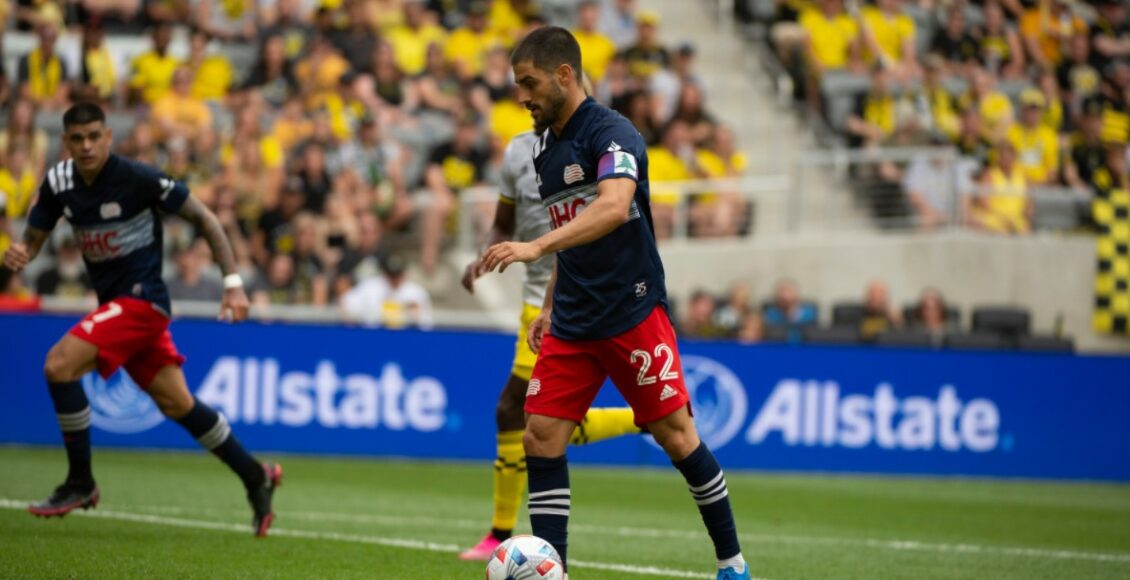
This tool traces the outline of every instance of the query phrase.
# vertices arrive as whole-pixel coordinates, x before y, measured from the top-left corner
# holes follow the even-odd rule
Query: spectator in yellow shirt
[[[679,182],[693,179],[702,175],[697,165],[694,147],[689,127],[685,121],[674,119],[669,123],[664,131],[659,145],[647,149],[649,164],[649,175],[651,182],[651,201],[653,222],[657,239],[669,239],[673,234],[676,209],[680,201],[680,190],[664,182]]]
[[[410,76],[414,76],[423,72],[426,66],[427,48],[433,43],[442,46],[447,36],[445,31],[439,26],[429,21],[428,11],[421,0],[407,0],[403,7],[404,23],[390,30],[387,39],[393,47],[396,61],[402,71]]]
[[[572,31],[580,47],[582,58],[582,67],[584,71],[594,83],[600,82],[606,73],[608,65],[615,55],[617,50],[615,44],[598,30],[599,6],[595,0],[585,0],[578,5],[577,18],[577,28]]]
[[[34,103],[40,109],[57,110],[67,106],[70,90],[69,80],[70,75],[65,63],[57,53],[55,45],[58,38],[58,28],[54,23],[44,22],[36,27],[38,46],[20,59],[18,64],[19,96]]]
[[[1025,72],[1025,57],[1019,36],[1013,26],[1006,20],[1004,10],[997,1],[991,0],[985,3],[984,12],[985,22],[978,41],[980,58],[990,73],[1001,78],[1014,79],[1023,77]]]
[[[488,15],[488,28],[499,37],[517,39],[526,26],[528,17],[533,11],[529,0],[493,0]]]
[[[100,24],[96,20],[86,22],[83,28],[79,82],[74,90],[76,99],[96,101],[106,103],[110,101],[118,84],[114,57],[107,48],[104,41],[105,34]]]
[[[810,8],[803,11],[799,18],[799,25],[804,32],[802,44],[805,57],[806,73],[806,94],[809,106],[815,111],[821,110],[819,83],[824,71],[844,69],[858,64],[859,48],[859,27],[856,21],[843,11],[843,0],[822,0],[817,8]]]
[[[151,116],[157,139],[163,141],[178,137],[194,140],[203,133],[212,129],[213,118],[211,110],[203,100],[192,95],[193,71],[186,66],[180,66],[174,73],[171,90],[154,103],[151,112]]]
[[[968,213],[972,226],[983,231],[1008,234],[1024,234],[1030,231],[1030,221],[1032,213],[1032,205],[1027,189],[1028,185],[1023,171],[1017,162],[1017,153],[1011,142],[1005,140],[998,143],[996,150],[996,160],[984,173],[981,180],[979,192],[968,201]]]
[[[131,103],[153,104],[169,90],[175,70],[180,65],[179,60],[168,53],[172,32],[171,24],[166,23],[156,23],[151,30],[151,34],[153,46],[151,50],[135,58],[132,64],[132,77],[129,84]]]
[[[325,36],[314,39],[309,55],[294,66],[294,74],[301,92],[305,94],[308,108],[319,107],[327,96],[337,91],[342,77],[349,69],[349,64],[338,52],[332,43]]]
[[[696,237],[733,237],[745,226],[748,205],[734,188],[725,188],[715,193],[705,193],[693,196],[690,211],[692,230]],[[695,162],[703,177],[715,179],[734,178],[741,176],[749,163],[743,153],[735,150],[734,136],[729,127],[720,125],[714,129],[712,137],[704,148],[699,148],[695,153]]]
[[[233,80],[233,72],[231,64],[227,57],[221,52],[209,54],[208,47],[212,37],[207,32],[199,28],[194,28],[191,33],[190,40],[190,53],[186,64],[194,73],[193,77],[192,96],[210,102],[220,102],[226,97]]]
[[[1009,140],[1017,152],[1020,167],[1024,173],[1027,183],[1034,185],[1050,184],[1058,180],[1059,160],[1059,150],[1057,133],[1042,122],[1046,103],[1045,96],[1037,89],[1027,89],[1020,95],[1021,113],[1020,122],[1010,129],[1008,135]]]
[[[867,59],[869,63],[879,62],[893,71],[899,79],[903,79],[916,75],[919,71],[916,55],[916,26],[912,18],[905,13],[901,0],[877,0],[876,5],[863,8],[861,12],[861,26],[864,44],[867,49]]]
[[[7,151],[4,165],[0,167],[0,197],[3,197],[6,208],[6,217],[16,219],[25,217],[36,194],[39,183],[37,176],[31,166],[28,152],[21,148],[12,148]]]
[[[37,175],[43,175],[49,145],[47,132],[37,127],[35,122],[36,112],[32,101],[21,99],[11,103],[4,125],[0,129],[0,160],[5,159],[9,151],[13,149],[22,149],[28,152],[31,170]]]
[[[1001,139],[1007,135],[1007,131],[1014,121],[1014,113],[1011,101],[1007,96],[995,90],[995,80],[985,69],[978,66],[971,66],[968,77],[969,91],[959,98],[959,108],[964,109],[975,106],[980,112],[984,123],[985,137],[993,141]]]
[[[1046,69],[1058,66],[1065,56],[1063,47],[1070,46],[1073,38],[1087,36],[1087,24],[1079,17],[1075,16],[1063,0],[1037,0],[1036,5],[1026,10],[1019,20],[1020,31],[1030,58],[1042,68]]]
[[[853,146],[865,148],[877,147],[887,141],[895,131],[898,118],[896,109],[897,101],[891,89],[892,74],[887,68],[876,64],[872,70],[871,87],[868,93],[861,96],[856,104],[854,113],[846,119],[845,128],[851,139]]]
[[[469,6],[465,25],[451,32],[442,50],[447,61],[452,64],[457,75],[462,79],[471,79],[481,74],[488,49],[496,45],[505,44],[503,40],[487,29],[486,15],[488,7],[482,0],[477,0]]]

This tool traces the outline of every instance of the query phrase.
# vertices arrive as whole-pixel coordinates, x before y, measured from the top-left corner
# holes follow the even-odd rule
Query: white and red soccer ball
[[[562,561],[553,546],[541,538],[529,535],[518,535],[510,538],[496,548],[486,566],[486,580],[563,580],[565,575]]]

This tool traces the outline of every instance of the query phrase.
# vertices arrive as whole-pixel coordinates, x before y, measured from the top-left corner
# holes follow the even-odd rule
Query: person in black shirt
[[[483,182],[485,168],[489,158],[488,153],[479,147],[482,136],[478,121],[469,115],[460,120],[453,140],[438,147],[431,154],[425,175],[425,184],[432,197],[431,203],[424,213],[422,234],[421,265],[426,273],[431,273],[438,262],[439,251],[445,222],[456,208],[457,194],[462,190]]]
[[[939,56],[947,62],[949,72],[954,72],[957,67],[969,61],[977,59],[980,50],[977,40],[969,33],[964,11],[964,5],[956,4],[948,10],[944,27],[939,28],[934,35],[928,52]]]

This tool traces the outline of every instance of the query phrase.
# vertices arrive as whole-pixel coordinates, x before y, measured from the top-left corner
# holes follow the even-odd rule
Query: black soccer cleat
[[[28,505],[28,512],[38,517],[62,517],[74,510],[80,508],[85,510],[96,507],[100,498],[99,489],[94,484],[88,488],[76,486],[69,483],[63,483],[57,487],[47,499]]]
[[[281,466],[273,463],[263,464],[266,475],[266,479],[262,486],[248,492],[248,499],[254,512],[253,521],[253,529],[256,537],[266,537],[275,516],[272,507],[272,499],[276,488],[280,486],[283,473]]]

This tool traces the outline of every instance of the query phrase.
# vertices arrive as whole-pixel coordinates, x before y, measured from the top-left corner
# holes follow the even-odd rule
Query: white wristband
[[[243,283],[242,278],[239,273],[235,273],[224,276],[223,280],[223,286],[225,290],[228,290],[236,288],[243,288]]]

